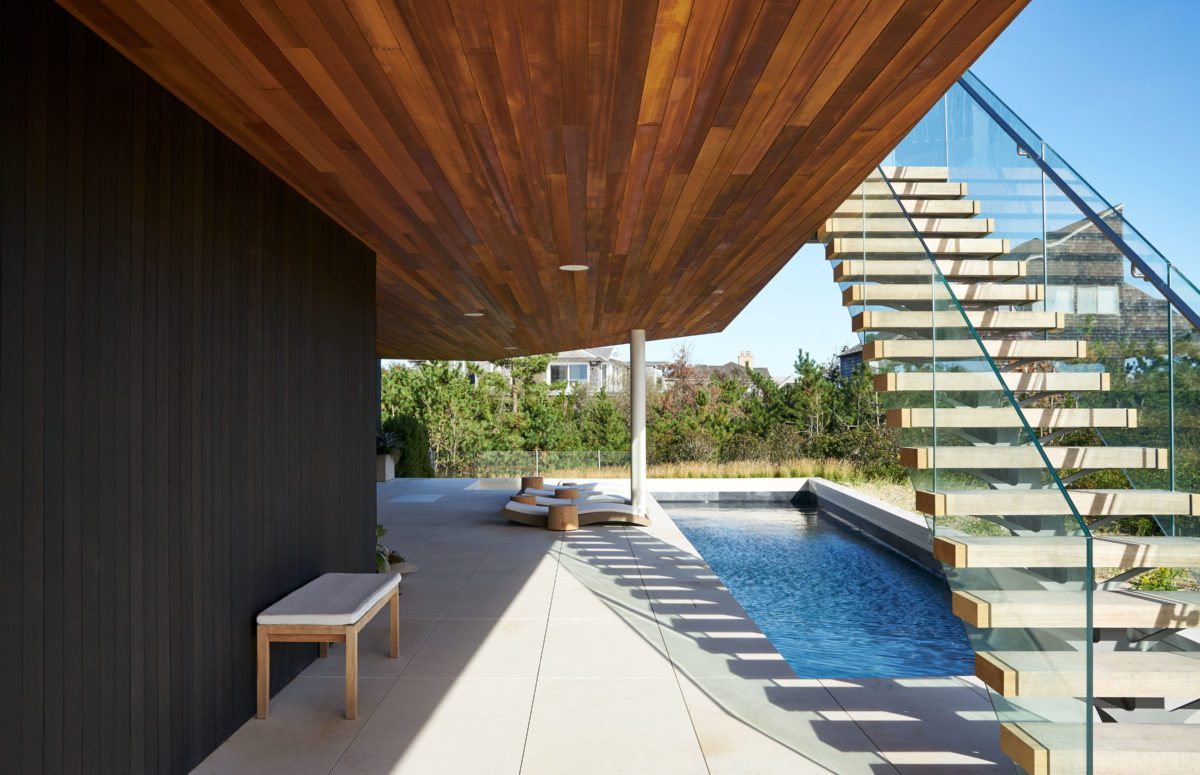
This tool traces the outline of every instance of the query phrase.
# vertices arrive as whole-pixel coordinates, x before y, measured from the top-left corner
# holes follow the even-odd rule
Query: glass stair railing
[[[1103,378],[1096,373],[1056,373],[1027,367],[1048,358],[1075,359],[1085,348],[1078,343],[1048,341],[1035,335],[1062,323],[1059,314],[1031,309],[1041,298],[1038,284],[1014,282],[1029,276],[1028,260],[1013,256],[1010,240],[988,236],[994,226],[959,184],[948,181],[945,168],[911,166],[878,170],[827,221],[821,232],[854,327],[863,340],[863,360],[869,364],[916,492],[917,510],[925,513],[952,592],[952,604],[976,652],[976,673],[995,679],[994,704],[1008,734],[1018,734],[1015,724],[1052,724],[1066,733],[1086,768],[1089,746],[1093,573],[1088,527],[1041,441],[1037,421],[1061,428],[1081,422],[1080,417],[1057,408],[1032,413],[1022,401],[1066,386],[1075,389],[1099,388]],[[1022,693],[1011,686],[1016,667],[1053,674],[1069,693]]]
[[[1194,772],[1200,757],[1200,637],[1200,596],[1192,570],[1200,565],[1200,337],[1194,320],[1200,301],[1196,288],[1128,223],[1121,206],[1106,201],[969,73],[832,216],[820,231],[830,259],[893,427],[953,593],[953,604],[977,653],[976,674],[989,687],[1001,725],[1001,744],[1020,770],[1031,773]]]

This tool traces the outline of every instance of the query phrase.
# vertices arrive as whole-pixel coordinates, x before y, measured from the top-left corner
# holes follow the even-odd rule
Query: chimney
[[[743,368],[753,368],[753,354],[749,351],[743,351],[739,353],[738,362]]]

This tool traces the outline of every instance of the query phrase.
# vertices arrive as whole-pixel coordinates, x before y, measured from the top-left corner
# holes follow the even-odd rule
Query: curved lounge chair
[[[532,495],[544,497],[555,497],[556,489],[539,489],[527,488],[521,492],[521,494]],[[600,494],[599,492],[593,489],[571,488],[578,490],[583,497]]]
[[[582,506],[598,504],[630,504],[630,499],[622,496],[600,493],[593,495],[586,495],[576,499],[564,499],[541,495],[535,496],[537,505],[547,506],[554,505],[564,505],[573,504],[577,506]]]
[[[630,505],[618,503],[583,504],[577,508],[580,526],[604,523],[619,523],[650,526],[649,518]],[[503,509],[503,514],[512,521],[537,527],[545,527],[549,516],[549,507],[544,505],[530,505],[509,501]]]

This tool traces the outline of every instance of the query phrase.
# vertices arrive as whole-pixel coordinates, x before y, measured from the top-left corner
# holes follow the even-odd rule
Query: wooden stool
[[[519,494],[517,495],[510,496],[510,501],[530,505],[536,505],[536,496],[523,494]]]
[[[567,487],[557,487],[555,490],[555,497],[561,499],[568,499],[572,500],[580,497],[580,492],[577,488]]]
[[[538,490],[543,489],[544,481],[543,477],[537,476],[525,476],[521,478],[521,487],[522,491],[530,489]]]
[[[549,514],[547,522],[547,529],[558,531],[570,531],[578,529],[579,525],[577,508],[573,505],[553,505],[549,507]]]

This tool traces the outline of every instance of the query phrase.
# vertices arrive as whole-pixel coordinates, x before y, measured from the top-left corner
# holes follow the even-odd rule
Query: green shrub
[[[429,439],[427,430],[423,424],[413,416],[401,414],[387,418],[383,423],[383,433],[392,435],[399,441],[398,458],[396,464],[396,477],[433,477],[434,473],[429,456]]]
[[[1183,580],[1184,570],[1177,568],[1155,568],[1137,577],[1130,582],[1130,586],[1141,591],[1175,591],[1179,589],[1179,582]]]

